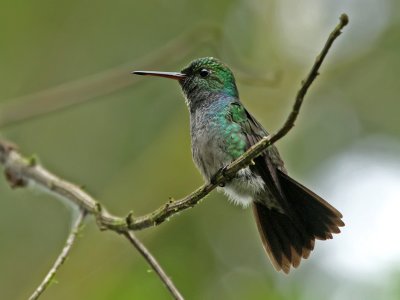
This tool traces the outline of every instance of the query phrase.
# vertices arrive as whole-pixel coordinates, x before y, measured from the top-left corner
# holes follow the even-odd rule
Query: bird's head
[[[223,94],[234,97],[238,97],[238,93],[233,73],[226,65],[215,58],[211,57],[207,57],[194,60],[179,73],[167,72],[143,71],[134,71],[133,74],[155,76],[173,79],[178,81],[188,101],[188,105],[192,105],[196,102],[212,94]]]

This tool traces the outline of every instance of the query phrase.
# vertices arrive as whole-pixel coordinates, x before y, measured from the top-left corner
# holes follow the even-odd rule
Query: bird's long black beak
[[[148,71],[134,71],[130,73],[133,74],[147,76],[151,76],[162,77],[171,79],[178,80],[184,79],[187,75],[182,73],[172,72],[166,72]]]

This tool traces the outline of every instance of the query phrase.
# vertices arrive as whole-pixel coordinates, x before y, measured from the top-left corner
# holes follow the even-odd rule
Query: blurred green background
[[[400,242],[398,237],[400,200],[400,130],[398,97],[400,72],[400,3],[393,0],[305,0],[169,1],[165,0],[127,1],[84,0],[52,1],[2,0],[0,5],[0,131],[2,136],[15,142],[26,155],[37,154],[44,165],[60,176],[82,185],[116,214],[123,215],[133,209],[136,216],[147,213],[168,201],[168,197],[181,198],[202,184],[202,179],[191,161],[188,114],[177,83],[165,80],[134,77],[128,71],[145,68],[155,70],[178,71],[192,59],[201,56],[217,56],[236,71],[242,102],[271,131],[278,129],[287,115],[300,83],[342,12],[349,13],[350,24],[334,46],[308,96],[295,129],[277,145],[292,175],[323,196],[344,213],[346,225],[342,234],[327,242],[318,242],[312,256],[288,276],[275,272],[264,253],[251,212],[229,204],[223,195],[214,192],[195,208],[185,212],[156,228],[137,233],[188,299],[400,299]],[[0,299],[26,299],[43,278],[64,244],[72,219],[69,208],[37,189],[12,190],[2,179],[0,185]],[[42,299],[169,299],[168,292],[136,251],[122,238],[112,232],[99,232],[92,218],[87,224],[71,255]]]

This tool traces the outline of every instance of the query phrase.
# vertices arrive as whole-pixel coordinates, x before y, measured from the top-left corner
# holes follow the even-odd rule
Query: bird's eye
[[[210,71],[206,69],[201,69],[199,73],[201,77],[205,78],[206,77],[210,74]]]

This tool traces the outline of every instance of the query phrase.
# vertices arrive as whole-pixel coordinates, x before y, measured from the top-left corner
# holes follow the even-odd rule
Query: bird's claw
[[[221,168],[211,177],[210,182],[212,184],[216,184],[219,177],[223,177],[225,180],[217,185],[221,186],[219,187],[224,187],[226,182],[231,180],[232,179],[228,177],[226,173],[227,169],[227,166],[225,166]]]

